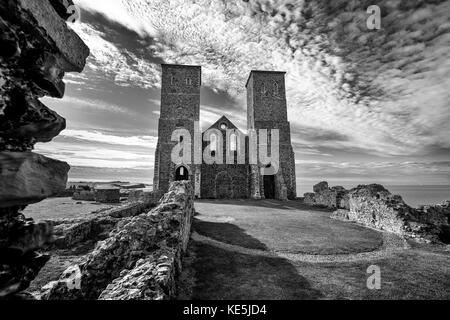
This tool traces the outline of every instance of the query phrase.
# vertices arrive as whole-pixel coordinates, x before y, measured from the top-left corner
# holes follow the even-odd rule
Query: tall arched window
[[[232,133],[230,136],[230,150],[233,151],[237,151],[237,137],[235,133]]]
[[[210,150],[214,152],[217,151],[217,136],[214,134],[213,133],[210,137],[210,139],[211,145]]]

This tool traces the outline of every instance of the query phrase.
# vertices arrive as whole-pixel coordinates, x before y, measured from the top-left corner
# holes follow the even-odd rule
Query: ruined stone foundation
[[[168,192],[161,199],[158,206],[136,216],[127,217],[118,222],[104,241],[99,241],[84,263],[69,267],[61,276],[58,281],[51,282],[43,288],[42,300],[157,300],[174,299],[177,295],[177,280],[181,272],[183,256],[187,249],[194,212],[194,191],[190,182],[186,181],[172,183]]]
[[[401,196],[391,194],[387,189],[382,186],[377,184],[367,185],[361,185],[348,191],[342,187],[329,187],[327,182],[321,182],[313,187],[314,193],[306,193],[304,196],[304,203],[310,205],[324,207],[336,210],[332,215],[332,218],[359,223],[369,227],[397,234],[404,237],[415,239],[422,242],[445,243],[450,243],[450,201],[440,205],[430,206],[424,206],[420,208],[412,208],[405,203]]]

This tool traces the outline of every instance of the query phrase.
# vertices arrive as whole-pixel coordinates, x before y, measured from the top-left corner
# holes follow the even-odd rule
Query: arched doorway
[[[266,199],[275,199],[275,175],[265,175],[263,176],[264,188],[264,195]],[[265,168],[270,168],[270,165],[269,165]]]
[[[189,180],[189,174],[188,170],[185,166],[181,166],[177,168],[175,172],[175,181],[182,181]]]
[[[227,172],[223,171],[223,172],[218,173],[216,177],[216,198],[219,199],[229,199],[233,198],[233,187],[232,180],[230,176]]]

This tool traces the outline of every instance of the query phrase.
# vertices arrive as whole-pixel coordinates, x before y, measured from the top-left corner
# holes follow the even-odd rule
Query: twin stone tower
[[[206,131],[201,132],[201,150],[224,159],[211,164],[194,160],[194,136],[199,134],[201,73],[201,66],[174,65],[162,64],[161,106],[158,133],[158,141],[155,155],[154,190],[167,191],[171,182],[179,180],[190,180],[194,188],[196,198],[213,199],[276,199],[283,200],[296,198],[295,157],[291,143],[290,126],[287,116],[287,107],[285,85],[285,72],[267,71],[251,71],[246,85],[247,93],[247,132],[264,129],[268,130],[268,138],[259,136],[259,144],[263,143],[271,150],[271,130],[279,129],[279,160],[277,173],[272,175],[262,174],[261,168],[270,168],[270,165],[249,161],[252,154],[250,150],[253,139],[238,129],[233,123],[223,116]],[[173,162],[171,156],[175,146],[183,142],[183,139],[172,141],[172,133],[178,129],[188,130],[192,138],[192,146],[191,159],[177,164]],[[245,150],[245,161],[238,161],[237,150]],[[231,130],[236,130],[243,139],[236,139],[236,135],[230,135]],[[245,149],[236,148],[236,143],[245,142]],[[232,155],[232,162],[224,160],[228,154]],[[220,137],[212,137],[211,132]],[[262,152],[258,146],[256,153]],[[205,132],[209,135],[206,139]]]

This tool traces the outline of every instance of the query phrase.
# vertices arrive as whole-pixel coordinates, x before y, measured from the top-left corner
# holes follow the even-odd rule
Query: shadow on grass
[[[198,242],[192,242],[190,250],[194,252],[195,258],[190,267],[195,275],[195,284],[192,290],[192,300],[219,300],[223,299],[236,300],[314,300],[322,297],[321,292],[313,288],[307,279],[298,274],[297,270],[288,260],[281,258],[273,258],[249,255],[228,251]]]
[[[193,230],[199,234],[227,244],[236,245],[246,248],[253,249],[262,250],[267,251],[268,249],[266,245],[258,240],[249,235],[245,233],[245,230],[233,224],[229,223],[222,223],[205,221],[194,218],[193,225]]]
[[[215,247],[207,244],[191,241],[189,250],[194,257],[189,267],[195,278],[195,284],[192,289],[192,299],[199,300],[207,300],[228,299],[232,300],[251,299],[283,300],[288,299],[300,300],[305,299],[311,300],[322,297],[321,292],[311,287],[307,279],[298,274],[297,270],[287,259],[274,257],[267,257],[248,255]],[[220,223],[203,221],[194,219],[193,230],[202,235],[227,243],[258,250],[269,250],[265,244],[245,233],[245,231],[237,226],[229,223]]]

